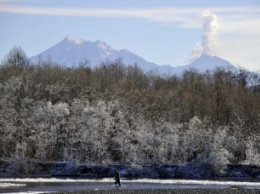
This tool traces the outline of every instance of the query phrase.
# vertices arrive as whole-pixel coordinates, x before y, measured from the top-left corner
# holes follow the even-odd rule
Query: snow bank
[[[2,180],[0,180],[0,188],[16,187],[22,187],[27,185],[25,184],[20,184],[14,183],[2,182]]]

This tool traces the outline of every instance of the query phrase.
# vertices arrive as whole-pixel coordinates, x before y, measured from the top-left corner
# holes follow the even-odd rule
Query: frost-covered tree
[[[28,60],[26,54],[22,48],[20,47],[18,47],[14,46],[12,50],[10,50],[5,59],[4,63],[7,65],[8,65],[16,67],[23,68],[28,65]]]
[[[260,106],[259,79],[255,76],[251,87],[247,87],[238,81],[241,77],[229,71],[219,69],[215,71],[204,74],[191,70],[184,73],[182,77],[162,77],[153,73],[146,74],[136,66],[125,67],[120,61],[104,64],[93,69],[83,66],[71,69],[67,69],[50,62],[39,66],[26,65],[26,68],[21,68],[26,60],[26,55],[18,49],[14,49],[4,62],[0,69],[0,159],[51,161],[64,161],[92,163],[142,165],[181,164],[190,165],[192,170],[197,170],[207,166],[219,174],[224,171],[228,163],[241,163],[259,165],[259,148]]]
[[[256,137],[255,140],[258,139],[258,141],[254,141],[251,139],[248,140],[246,144],[247,146],[246,155],[246,159],[244,163],[250,165],[255,165],[260,166],[260,153],[258,148],[257,150],[257,143],[259,142],[259,138]]]

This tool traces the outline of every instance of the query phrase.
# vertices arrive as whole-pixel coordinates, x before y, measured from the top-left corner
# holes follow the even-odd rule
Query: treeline
[[[110,63],[102,64],[98,67],[91,68],[85,63],[80,64],[78,68],[67,68],[54,64],[50,61],[39,64],[29,64],[23,49],[15,48],[7,55],[0,68],[0,159],[14,159],[24,163],[29,160],[50,161],[56,161],[65,160],[89,163],[110,164],[120,163],[132,165],[163,164],[181,164],[208,165],[219,173],[224,169],[228,163],[240,163],[256,165],[260,165],[260,78],[258,74],[254,74],[244,71],[234,72],[224,69],[217,69],[213,72],[199,73],[194,70],[185,71],[181,77],[173,76],[163,77],[153,72],[145,73],[136,65],[126,67],[118,60]]]

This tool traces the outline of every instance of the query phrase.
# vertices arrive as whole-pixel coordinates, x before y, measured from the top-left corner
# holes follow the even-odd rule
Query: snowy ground
[[[0,193],[47,193],[54,192],[73,191],[77,191],[112,190],[119,190],[152,189],[223,189],[233,187],[240,187],[248,189],[256,189],[260,191],[260,182],[229,181],[198,180],[192,180],[156,179],[143,179],[125,180],[121,180],[122,184],[120,188],[113,185],[114,180],[112,178],[98,179],[68,179],[46,178],[4,178],[0,180]]]

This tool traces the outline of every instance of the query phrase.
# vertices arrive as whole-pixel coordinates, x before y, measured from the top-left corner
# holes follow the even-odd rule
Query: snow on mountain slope
[[[217,68],[221,68],[233,71],[239,70],[238,69],[237,67],[226,60],[223,59],[216,56],[212,56],[204,54],[197,59],[191,63],[187,65],[174,67],[172,70],[174,73],[175,74],[179,75],[183,73],[183,71],[192,69],[197,70],[197,71],[202,73],[207,71],[212,71],[216,69]]]
[[[231,69],[229,70],[236,69],[236,67],[232,64],[226,60],[220,58],[216,56],[212,56],[206,55],[205,54],[190,64],[189,65],[189,66],[194,67],[199,71],[205,71],[205,69],[208,70],[213,70],[217,68],[217,67],[222,68]]]
[[[38,64],[42,62],[50,60],[58,64],[67,66],[68,67],[74,67],[78,66],[80,62],[89,61],[92,66],[96,66],[101,64],[102,62],[113,61],[120,58],[125,65],[137,65],[146,72],[149,71],[153,71],[160,74],[169,76],[174,74],[181,75],[185,70],[194,69],[200,72],[204,72],[208,70],[213,70],[220,67],[232,70],[236,70],[237,68],[229,62],[216,56],[203,55],[199,58],[190,64],[182,66],[173,67],[169,65],[165,65],[161,66],[147,61],[141,57],[125,49],[121,50],[117,50],[108,45],[104,42],[100,40],[93,42],[75,38],[71,36],[66,36],[63,40],[52,47],[41,53],[37,55],[30,58],[30,61],[33,63]]]
[[[125,65],[131,65],[138,64],[142,69],[146,71],[157,67],[157,65],[149,62],[135,54],[129,51],[125,50],[117,50],[108,45],[104,42],[100,40],[94,41],[96,42],[87,41],[75,38],[71,36],[68,36],[60,42],[54,46],[39,54],[30,58],[30,61],[37,64],[41,61],[51,60],[56,63],[70,67],[73,66],[77,66],[81,62],[87,60],[94,66],[101,64],[103,62],[109,61],[113,61],[119,58],[121,59]]]
[[[30,58],[30,61],[34,63],[38,63],[41,61],[45,61],[50,59],[55,63],[67,66],[77,66],[79,63],[85,61],[83,60],[88,60],[90,63],[94,65],[99,64],[110,55],[114,52],[116,52],[116,50],[115,50],[105,43],[99,40],[95,41],[97,42],[92,42],[79,39],[75,38],[71,36],[67,36],[67,37],[57,44],[43,52],[37,55]]]
[[[127,50],[124,49],[117,52],[115,52],[109,57],[112,61],[116,59],[121,58],[123,63],[126,65],[133,65],[137,64],[139,67],[145,71],[153,70],[157,68],[158,66],[158,65],[151,63],[147,61],[141,57]]]

